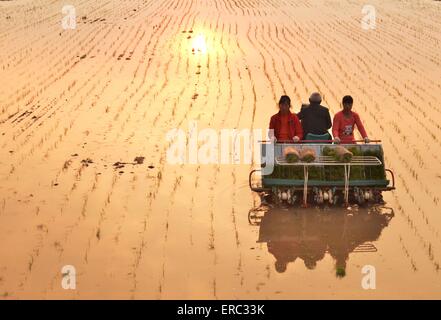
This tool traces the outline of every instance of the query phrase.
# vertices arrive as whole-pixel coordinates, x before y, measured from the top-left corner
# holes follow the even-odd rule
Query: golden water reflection
[[[372,243],[379,238],[384,228],[387,227],[394,214],[391,208],[380,206],[349,211],[345,209],[288,209],[264,206],[250,211],[249,217],[251,225],[259,225],[259,235],[258,242],[267,244],[268,252],[275,257],[275,270],[280,273],[285,272],[288,264],[300,259],[307,269],[313,270],[322,259],[328,254],[332,257],[335,263],[335,273],[337,277],[344,277],[346,273],[346,266],[350,253],[369,252],[376,252],[378,248]]]

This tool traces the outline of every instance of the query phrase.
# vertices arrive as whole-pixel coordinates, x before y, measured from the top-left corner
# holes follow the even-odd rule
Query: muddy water
[[[124,1],[70,1],[78,13],[76,30],[64,30],[61,26],[61,2],[37,1],[1,1],[0,6],[0,241],[0,295],[4,298],[122,298],[126,299],[209,298],[285,299],[310,298],[441,298],[441,209],[439,195],[441,164],[441,116],[440,3],[433,1],[376,1],[377,19],[375,31],[361,28],[363,1],[202,1],[198,0]],[[382,140],[387,168],[394,169],[397,189],[384,195],[388,207],[375,212],[334,209],[323,212],[312,209],[268,210],[258,225],[249,225],[248,211],[260,205],[259,198],[248,189],[248,173],[259,164],[172,164],[167,161],[168,133],[173,129],[187,130],[191,121],[196,121],[199,129],[267,129],[270,116],[277,112],[276,102],[283,93],[291,96],[294,113],[313,91],[320,91],[333,116],[340,108],[341,97],[349,93],[355,98],[354,111],[358,111],[370,138]],[[76,290],[64,290],[62,268],[68,264],[76,268]],[[364,265],[375,267],[376,290],[365,290],[362,285]]]

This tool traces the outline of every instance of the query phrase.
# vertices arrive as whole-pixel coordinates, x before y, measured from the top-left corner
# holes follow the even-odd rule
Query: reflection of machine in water
[[[261,207],[250,211],[249,218],[251,224],[260,226],[258,242],[266,242],[270,253],[276,258],[275,267],[278,272],[285,272],[288,262],[293,262],[297,259],[303,260],[305,265],[308,269],[314,269],[318,261],[322,260],[327,252],[333,257],[336,263],[336,274],[339,278],[345,275],[346,263],[351,252],[374,252],[378,250],[371,242],[377,240],[382,232],[394,215],[392,208],[380,207],[365,208],[354,212],[333,209],[328,211],[318,210],[289,210],[278,208]]]

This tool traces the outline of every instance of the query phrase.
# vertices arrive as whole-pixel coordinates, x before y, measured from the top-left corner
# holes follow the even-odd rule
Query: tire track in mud
[[[260,50],[258,50],[258,47],[254,41],[252,41],[248,31],[247,36],[247,37],[250,42],[253,46],[258,51],[259,55],[261,58],[263,67],[263,71],[268,82],[270,86],[274,101],[277,101],[277,98],[276,89],[273,82],[270,77],[268,72],[266,60],[264,56]],[[254,26],[254,38],[258,43],[257,36],[257,26]],[[251,25],[249,25],[249,32],[251,28]]]

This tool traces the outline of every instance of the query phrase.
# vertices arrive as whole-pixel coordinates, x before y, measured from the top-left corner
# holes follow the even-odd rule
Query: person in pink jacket
[[[353,105],[353,98],[347,95],[343,97],[342,102],[343,106],[343,110],[335,114],[333,121],[332,131],[333,133],[335,143],[351,144],[355,143],[354,132],[355,126],[357,127],[365,142],[365,143],[369,143],[369,139],[366,132],[359,115],[351,110]]]

